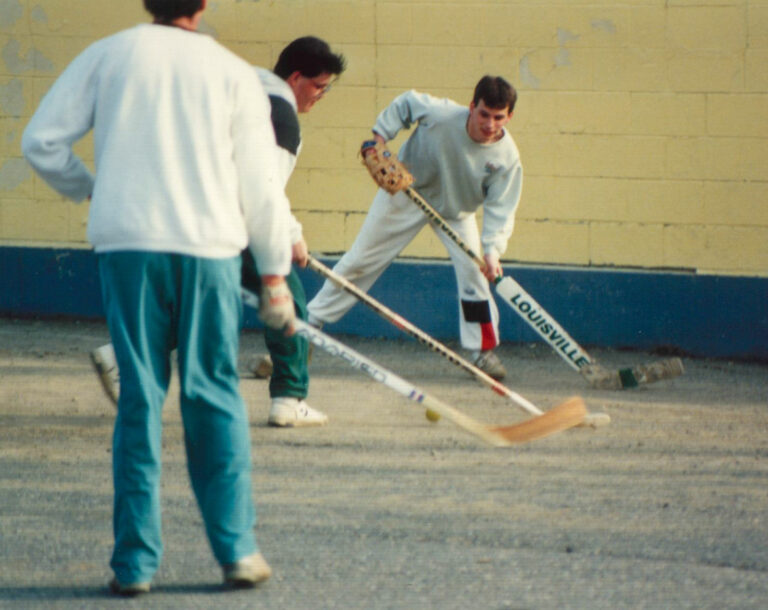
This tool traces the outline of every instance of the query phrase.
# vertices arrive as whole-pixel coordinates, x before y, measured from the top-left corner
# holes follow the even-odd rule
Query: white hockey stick
[[[582,374],[589,383],[595,387],[606,389],[619,389],[635,387],[641,384],[675,377],[683,373],[682,361],[678,358],[673,358],[635,367],[616,370],[608,370],[595,362],[592,358],[546,311],[520,284],[510,277],[505,277],[496,283],[496,291],[504,300],[513,309],[575,370]]]
[[[398,328],[469,373],[499,395],[506,396],[529,413],[539,417],[545,414],[542,410],[519,394],[508,388],[468,361],[362,290],[345,278],[332,270],[309,254],[307,266],[334,283],[339,287],[351,294],[378,314]],[[610,417],[604,413],[588,413],[581,425],[597,427],[610,423]]]
[[[543,415],[515,425],[496,427],[488,427],[414,386],[405,380],[304,321],[297,318],[295,322],[296,333],[316,346],[341,359],[349,365],[367,374],[375,380],[387,386],[411,400],[443,416],[461,428],[494,446],[508,446],[513,443],[520,443],[551,435],[579,424],[587,414],[582,398],[574,397],[557,406]],[[258,296],[246,289],[242,289],[244,304],[258,309]]]
[[[634,387],[663,379],[671,379],[684,373],[682,362],[678,357],[635,367],[616,370],[609,370],[596,363],[588,354],[515,280],[509,277],[496,278],[495,285],[497,293],[503,297],[505,303],[514,309],[555,351],[563,359],[576,370],[594,387],[605,389],[620,389]],[[424,212],[426,216],[469,256],[482,270],[486,269],[485,261],[475,252],[468,245],[429,203],[412,187],[407,187],[403,192]]]

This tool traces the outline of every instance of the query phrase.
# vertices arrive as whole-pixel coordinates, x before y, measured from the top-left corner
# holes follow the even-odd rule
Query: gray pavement
[[[275,573],[272,579],[254,591],[228,592],[220,586],[220,572],[211,555],[187,480],[175,386],[165,408],[163,483],[165,556],[151,594],[128,602],[107,594],[111,532],[110,439],[113,413],[91,371],[86,353],[108,339],[103,323],[0,320],[0,608],[272,608],[276,609],[525,608],[764,608],[768,599],[768,365],[685,359],[685,376],[624,393],[592,390],[545,345],[503,345],[501,355],[510,372],[509,386],[546,410],[573,394],[582,394],[591,410],[610,413],[612,425],[599,430],[577,430],[507,449],[491,449],[446,421],[430,425],[419,406],[321,352],[313,356],[311,403],[331,416],[328,428],[282,431],[266,427],[267,382],[243,377],[242,388],[251,410],[258,540]],[[479,420],[497,424],[523,421],[525,413],[413,341],[380,341],[341,337],[358,350]],[[593,349],[602,363],[622,366],[657,358],[653,354]],[[243,335],[242,366],[264,347],[260,334],[254,331]]]

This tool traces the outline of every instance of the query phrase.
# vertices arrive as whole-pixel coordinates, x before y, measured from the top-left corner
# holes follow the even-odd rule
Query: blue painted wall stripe
[[[768,360],[768,282],[767,278],[699,275],[684,273],[510,265],[504,271],[515,278],[581,345],[650,350],[664,346],[697,356]],[[91,250],[0,247],[0,312],[1,316],[103,318],[96,259]],[[455,339],[458,333],[458,309],[453,268],[443,261],[400,261],[394,263],[373,287],[371,294],[437,339]],[[402,337],[402,333],[363,305],[358,303],[341,321],[326,328],[331,332],[371,337]],[[499,300],[502,341],[533,342],[540,340],[512,309]],[[322,277],[304,269],[300,273],[309,297],[319,289]],[[246,327],[260,326],[254,312],[246,312]],[[331,266],[334,260],[324,259]]]

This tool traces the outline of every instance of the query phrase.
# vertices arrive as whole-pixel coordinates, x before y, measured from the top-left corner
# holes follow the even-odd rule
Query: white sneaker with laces
[[[268,420],[269,425],[280,427],[301,427],[322,426],[328,423],[328,417],[323,413],[310,407],[303,399],[292,397],[277,397],[272,399],[271,407]]]
[[[105,393],[115,406],[118,404],[120,377],[115,355],[113,345],[110,343],[93,350],[90,354],[91,361],[98,376]]]

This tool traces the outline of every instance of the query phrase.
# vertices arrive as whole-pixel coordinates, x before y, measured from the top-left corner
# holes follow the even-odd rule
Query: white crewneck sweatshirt
[[[290,269],[290,210],[277,166],[276,147],[268,99],[252,66],[206,35],[164,25],[142,24],[93,43],[70,64],[48,92],[26,128],[21,144],[27,160],[54,189],[77,202],[91,195],[87,236],[97,252],[125,250],[160,251],[214,258],[235,256],[249,244],[263,274],[286,275]],[[71,145],[92,129],[94,133],[95,176],[73,152]]]

